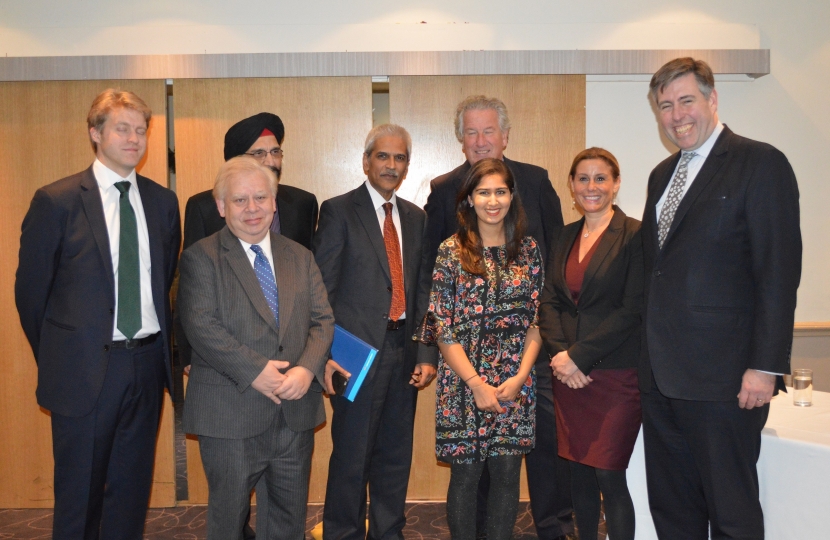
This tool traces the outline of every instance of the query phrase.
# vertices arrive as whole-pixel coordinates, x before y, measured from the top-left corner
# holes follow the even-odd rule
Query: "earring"
[[[575,199],[572,198],[572,209],[575,209]]]

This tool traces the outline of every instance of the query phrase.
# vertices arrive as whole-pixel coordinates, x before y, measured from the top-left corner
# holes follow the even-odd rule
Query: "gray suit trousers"
[[[244,439],[227,439],[199,436],[200,450],[209,489],[207,535],[208,540],[240,540],[243,526],[250,504],[250,493],[260,478],[264,478],[267,486],[268,500],[257,500],[257,506],[261,509],[267,507],[268,524],[258,523],[257,540],[304,540],[309,479],[314,438],[314,429],[297,432],[290,430],[280,409],[269,428],[260,435]],[[267,536],[262,534],[267,529]]]

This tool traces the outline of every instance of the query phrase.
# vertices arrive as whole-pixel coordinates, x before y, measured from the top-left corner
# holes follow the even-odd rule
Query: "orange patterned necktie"
[[[405,311],[406,307],[405,293],[404,291],[401,252],[396,228],[392,218],[392,204],[388,202],[382,205],[385,212],[385,218],[383,230],[384,242],[391,274],[392,282],[392,298],[389,315],[390,321],[397,321]]]

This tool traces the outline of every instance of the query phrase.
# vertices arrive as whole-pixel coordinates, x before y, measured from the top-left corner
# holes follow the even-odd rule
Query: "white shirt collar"
[[[365,182],[365,184],[368,190],[374,207],[376,211],[379,211],[386,202],[392,203],[394,209],[396,209],[396,196],[395,192],[389,200],[390,201],[385,200],[381,194],[375,189],[367,179]]]
[[[135,169],[131,170],[127,177],[122,177],[117,173],[104,165],[101,161],[96,158],[92,166],[93,172],[100,189],[105,190],[111,188],[115,183],[127,180],[134,186],[136,186],[136,173]]]
[[[261,241],[255,244],[261,247],[264,253],[269,254],[271,250],[270,235],[270,229]],[[250,250],[251,246],[254,245],[245,241],[240,238],[238,238],[247,254]]]
[[[696,155],[702,157],[704,161],[710,153],[716,141],[724,129],[724,125],[719,121],[718,121],[716,126],[709,138],[697,149],[693,151]],[[683,152],[684,154],[687,152]]]

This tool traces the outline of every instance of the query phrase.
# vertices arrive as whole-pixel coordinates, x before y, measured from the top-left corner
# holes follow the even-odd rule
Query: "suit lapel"
[[[115,289],[114,278],[114,273],[107,226],[104,215],[103,206],[99,187],[90,166],[81,180],[81,197],[84,207],[84,211],[91,228],[105,269],[109,284],[109,290],[114,294]]]
[[[165,267],[163,257],[162,241],[159,228],[164,221],[158,214],[159,206],[153,203],[153,198],[148,192],[147,183],[152,180],[136,175],[136,181],[140,196],[148,233],[151,264],[151,272],[152,294],[157,313],[162,313],[165,304],[162,297],[164,293]]]
[[[414,275],[417,270],[421,259],[417,257],[413,258],[415,252],[412,248],[417,245],[419,240],[418,236],[423,234],[423,231],[418,231],[414,224],[410,209],[401,203],[401,199],[398,198],[398,207],[402,229],[401,234],[403,241],[401,248],[403,254],[404,280],[405,288],[413,285]]]
[[[666,190],[672,178],[680,158],[681,153],[679,151],[666,169],[656,185],[652,190],[647,198],[646,209],[643,218],[643,222],[650,222],[651,227],[647,228],[655,233],[650,237],[653,244],[654,253],[660,252],[658,233],[657,235],[659,217],[656,211],[656,205]]]
[[[278,332],[274,315],[269,307],[250,261],[244,252],[240,241],[225,227],[221,232],[221,241],[224,251],[223,255],[239,281],[246,295],[249,299],[257,312],[269,325],[274,331]]]
[[[272,256],[274,263],[279,300],[279,308],[280,326],[279,331],[280,341],[282,341],[286,328],[290,328],[289,322],[292,315],[296,290],[293,272],[294,266],[291,259],[290,254],[283,239],[279,235],[271,234],[271,242]]]
[[[678,207],[667,235],[664,243],[664,247],[669,243],[674,232],[682,221],[685,215],[700,195],[715,177],[720,168],[722,167],[726,160],[731,132],[728,128],[724,127],[724,130],[718,138],[700,170],[686,193],[680,203]]]
[[[573,227],[572,230],[568,231],[566,236],[563,235],[563,240],[568,248],[561,259],[559,267],[554,270],[558,272],[558,276],[563,284],[568,299],[573,306],[576,306],[567,283],[566,274],[566,268],[569,255],[574,245],[576,239],[584,223],[584,217],[578,222],[580,226]]]
[[[373,247],[383,270],[388,280],[391,284],[391,276],[384,241],[376,213],[371,200],[367,187],[363,185],[356,190],[353,200],[355,206],[355,210],[362,224]]]
[[[292,212],[293,208],[291,197],[286,190],[278,189],[276,200],[277,204],[281,235],[282,234],[292,239],[295,236],[293,228],[297,221],[294,217]]]
[[[615,208],[611,221],[605,232],[599,240],[599,244],[589,262],[584,274],[580,297],[584,297],[583,293],[588,289],[588,285],[600,266],[604,261],[615,244],[621,232],[623,222],[626,216],[619,208]]]

